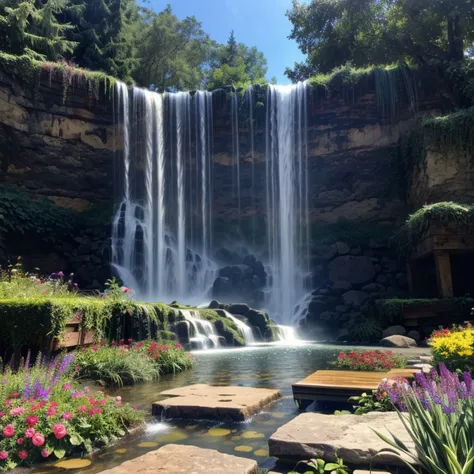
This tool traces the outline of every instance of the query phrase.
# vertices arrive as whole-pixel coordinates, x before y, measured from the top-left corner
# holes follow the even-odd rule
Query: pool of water
[[[173,376],[165,376],[155,383],[126,387],[113,393],[122,396],[122,400],[151,413],[151,404],[160,399],[159,392],[169,389],[199,383],[223,386],[233,385],[280,389],[283,398],[270,405],[250,420],[242,423],[213,422],[198,420],[160,420],[151,418],[146,430],[136,435],[127,437],[115,445],[100,451],[91,457],[92,464],[80,472],[93,474],[112,467],[169,443],[186,444],[206,448],[215,449],[221,452],[256,459],[260,467],[271,468],[276,461],[268,456],[268,439],[278,428],[299,414],[292,398],[291,385],[318,369],[329,368],[342,347],[313,344],[305,344],[288,346],[275,344],[234,349],[194,352],[195,366],[193,370]],[[336,407],[325,407],[314,404],[308,409],[319,411],[332,410]],[[46,472],[48,465],[43,464],[36,472]]]

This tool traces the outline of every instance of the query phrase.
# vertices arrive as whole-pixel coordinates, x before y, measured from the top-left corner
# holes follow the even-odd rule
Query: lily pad
[[[56,467],[66,469],[79,469],[87,467],[91,465],[92,464],[90,460],[86,459],[72,458],[73,459],[68,459],[60,462],[54,465]]]
[[[141,448],[150,448],[158,446],[158,443],[153,441],[146,441],[138,444],[137,446]]]
[[[263,457],[267,457],[269,455],[269,451],[264,449],[260,449],[253,452],[255,453],[252,453],[256,456]]]
[[[255,431],[248,431],[242,434],[242,438],[247,439],[258,439],[263,438],[266,436],[262,433],[259,433]]]
[[[240,452],[250,452],[254,449],[250,446],[245,445],[242,445],[235,447],[234,450]]]
[[[123,454],[127,452],[127,449],[123,448],[118,448],[120,449],[116,449],[115,452],[119,454]]]
[[[212,428],[208,430],[207,434],[210,436],[217,437],[221,437],[229,435],[231,432],[231,430],[223,428]]]

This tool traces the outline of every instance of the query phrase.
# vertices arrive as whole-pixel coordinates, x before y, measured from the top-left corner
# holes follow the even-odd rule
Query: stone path
[[[189,446],[170,444],[156,450],[148,453],[138,458],[126,462],[114,468],[102,472],[101,474],[138,474],[142,473],[187,474],[258,474],[257,461],[220,453],[216,450],[204,449],[193,446]]]
[[[414,450],[414,446],[397,413],[370,413],[362,416],[352,415],[325,415],[317,413],[306,413],[300,415],[276,431],[269,439],[269,450],[270,456],[295,460],[304,460],[312,458],[322,458],[328,461],[333,461],[338,457],[343,459],[346,465],[369,466],[372,459],[379,451],[390,446],[381,440],[372,430],[375,430],[390,438],[389,431],[403,441],[410,449]],[[376,464],[405,465],[398,457],[389,453],[384,453],[376,457]]]
[[[218,387],[201,384],[197,384],[163,392],[159,395],[171,398],[153,403],[152,413],[155,417],[163,414],[168,418],[203,419],[231,419],[237,421],[244,421],[259,412],[264,406],[281,397],[280,391],[267,389],[229,386],[223,387]]]

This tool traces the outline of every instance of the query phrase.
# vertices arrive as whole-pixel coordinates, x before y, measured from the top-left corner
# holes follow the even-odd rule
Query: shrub
[[[452,330],[446,329],[434,332],[430,340],[431,351],[433,355],[434,360],[437,364],[442,363],[446,364],[451,370],[467,370],[471,372],[474,370],[474,328],[469,325],[465,327],[452,328]]]
[[[361,315],[359,319],[353,322],[348,329],[349,333],[349,341],[361,343],[375,342],[380,340],[382,336],[382,327],[379,321],[375,317],[371,316],[366,317],[365,315]]]
[[[150,382],[158,378],[160,374],[179,372],[192,367],[193,363],[192,356],[186,353],[180,345],[164,345],[151,340],[134,344],[129,340],[127,345],[122,339],[119,344],[114,342],[109,347],[104,340],[100,345],[85,349],[77,353],[75,377],[83,379],[91,379],[105,386],[117,386],[130,385],[142,382]]]
[[[338,458],[336,463],[328,462],[322,459],[313,459],[306,461],[302,461],[297,464],[296,468],[299,469],[301,468],[305,474],[310,474],[314,473],[319,474],[333,473],[338,474],[347,474],[347,466],[345,466],[343,460]],[[292,471],[288,474],[298,474],[298,471]]]
[[[394,403],[409,414],[398,413],[415,446],[416,454],[412,453],[402,441],[394,436],[392,440],[377,432],[378,436],[385,441],[401,455],[406,456],[419,464],[423,472],[430,474],[466,474],[472,472],[472,467],[474,463],[474,386],[470,375],[467,371],[462,382],[457,374],[450,372],[441,362],[439,375],[434,369],[430,375],[416,374],[416,381],[411,385],[407,384],[389,392],[391,398]],[[401,458],[413,472],[417,473],[416,469],[403,457]]]
[[[407,364],[407,359],[401,355],[395,354],[390,351],[384,351],[377,350],[373,351],[350,351],[340,352],[336,361],[335,365],[340,368],[347,368],[352,370],[369,371],[388,371],[394,368],[404,368]]]
[[[24,462],[28,464],[45,459],[63,458],[66,454],[91,452],[95,448],[105,445],[124,435],[129,427],[135,426],[143,422],[144,414],[121,402],[121,398],[106,396],[101,392],[91,395],[87,387],[81,391],[66,376],[69,369],[75,362],[73,353],[47,363],[38,358],[35,366],[30,369],[28,361],[16,373],[8,366],[2,370],[0,389],[0,470],[9,470]]]

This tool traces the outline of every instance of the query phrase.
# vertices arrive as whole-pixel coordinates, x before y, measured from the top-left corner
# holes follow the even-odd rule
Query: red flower
[[[53,427],[53,432],[55,436],[57,439],[61,439],[65,437],[67,435],[67,431],[65,426],[61,424],[55,424]]]
[[[17,443],[18,445],[22,445],[24,441],[24,438],[18,438]]]
[[[15,432],[14,426],[11,424],[9,424],[4,427],[2,432],[5,437],[10,437],[14,436]]]
[[[133,341],[133,339],[129,338],[127,341],[128,343],[132,343]]]
[[[77,410],[78,412],[82,413],[86,411],[87,411],[87,407],[84,405],[82,405],[78,407]]]
[[[22,460],[26,460],[28,456],[28,452],[26,450],[22,450],[18,452],[18,457]]]
[[[36,433],[32,438],[32,442],[36,447],[40,447],[44,445],[45,441],[45,436],[40,433]]]
[[[26,421],[27,424],[31,426],[35,426],[38,422],[39,421],[38,417],[34,416],[27,416]],[[34,409],[32,405],[32,408],[34,411],[35,407]],[[36,405],[35,406],[36,408]]]
[[[46,414],[48,417],[53,416],[57,413],[56,408],[52,406],[47,410]]]
[[[11,398],[17,398],[19,397],[19,393],[18,392],[14,392],[16,393],[11,394]]]

